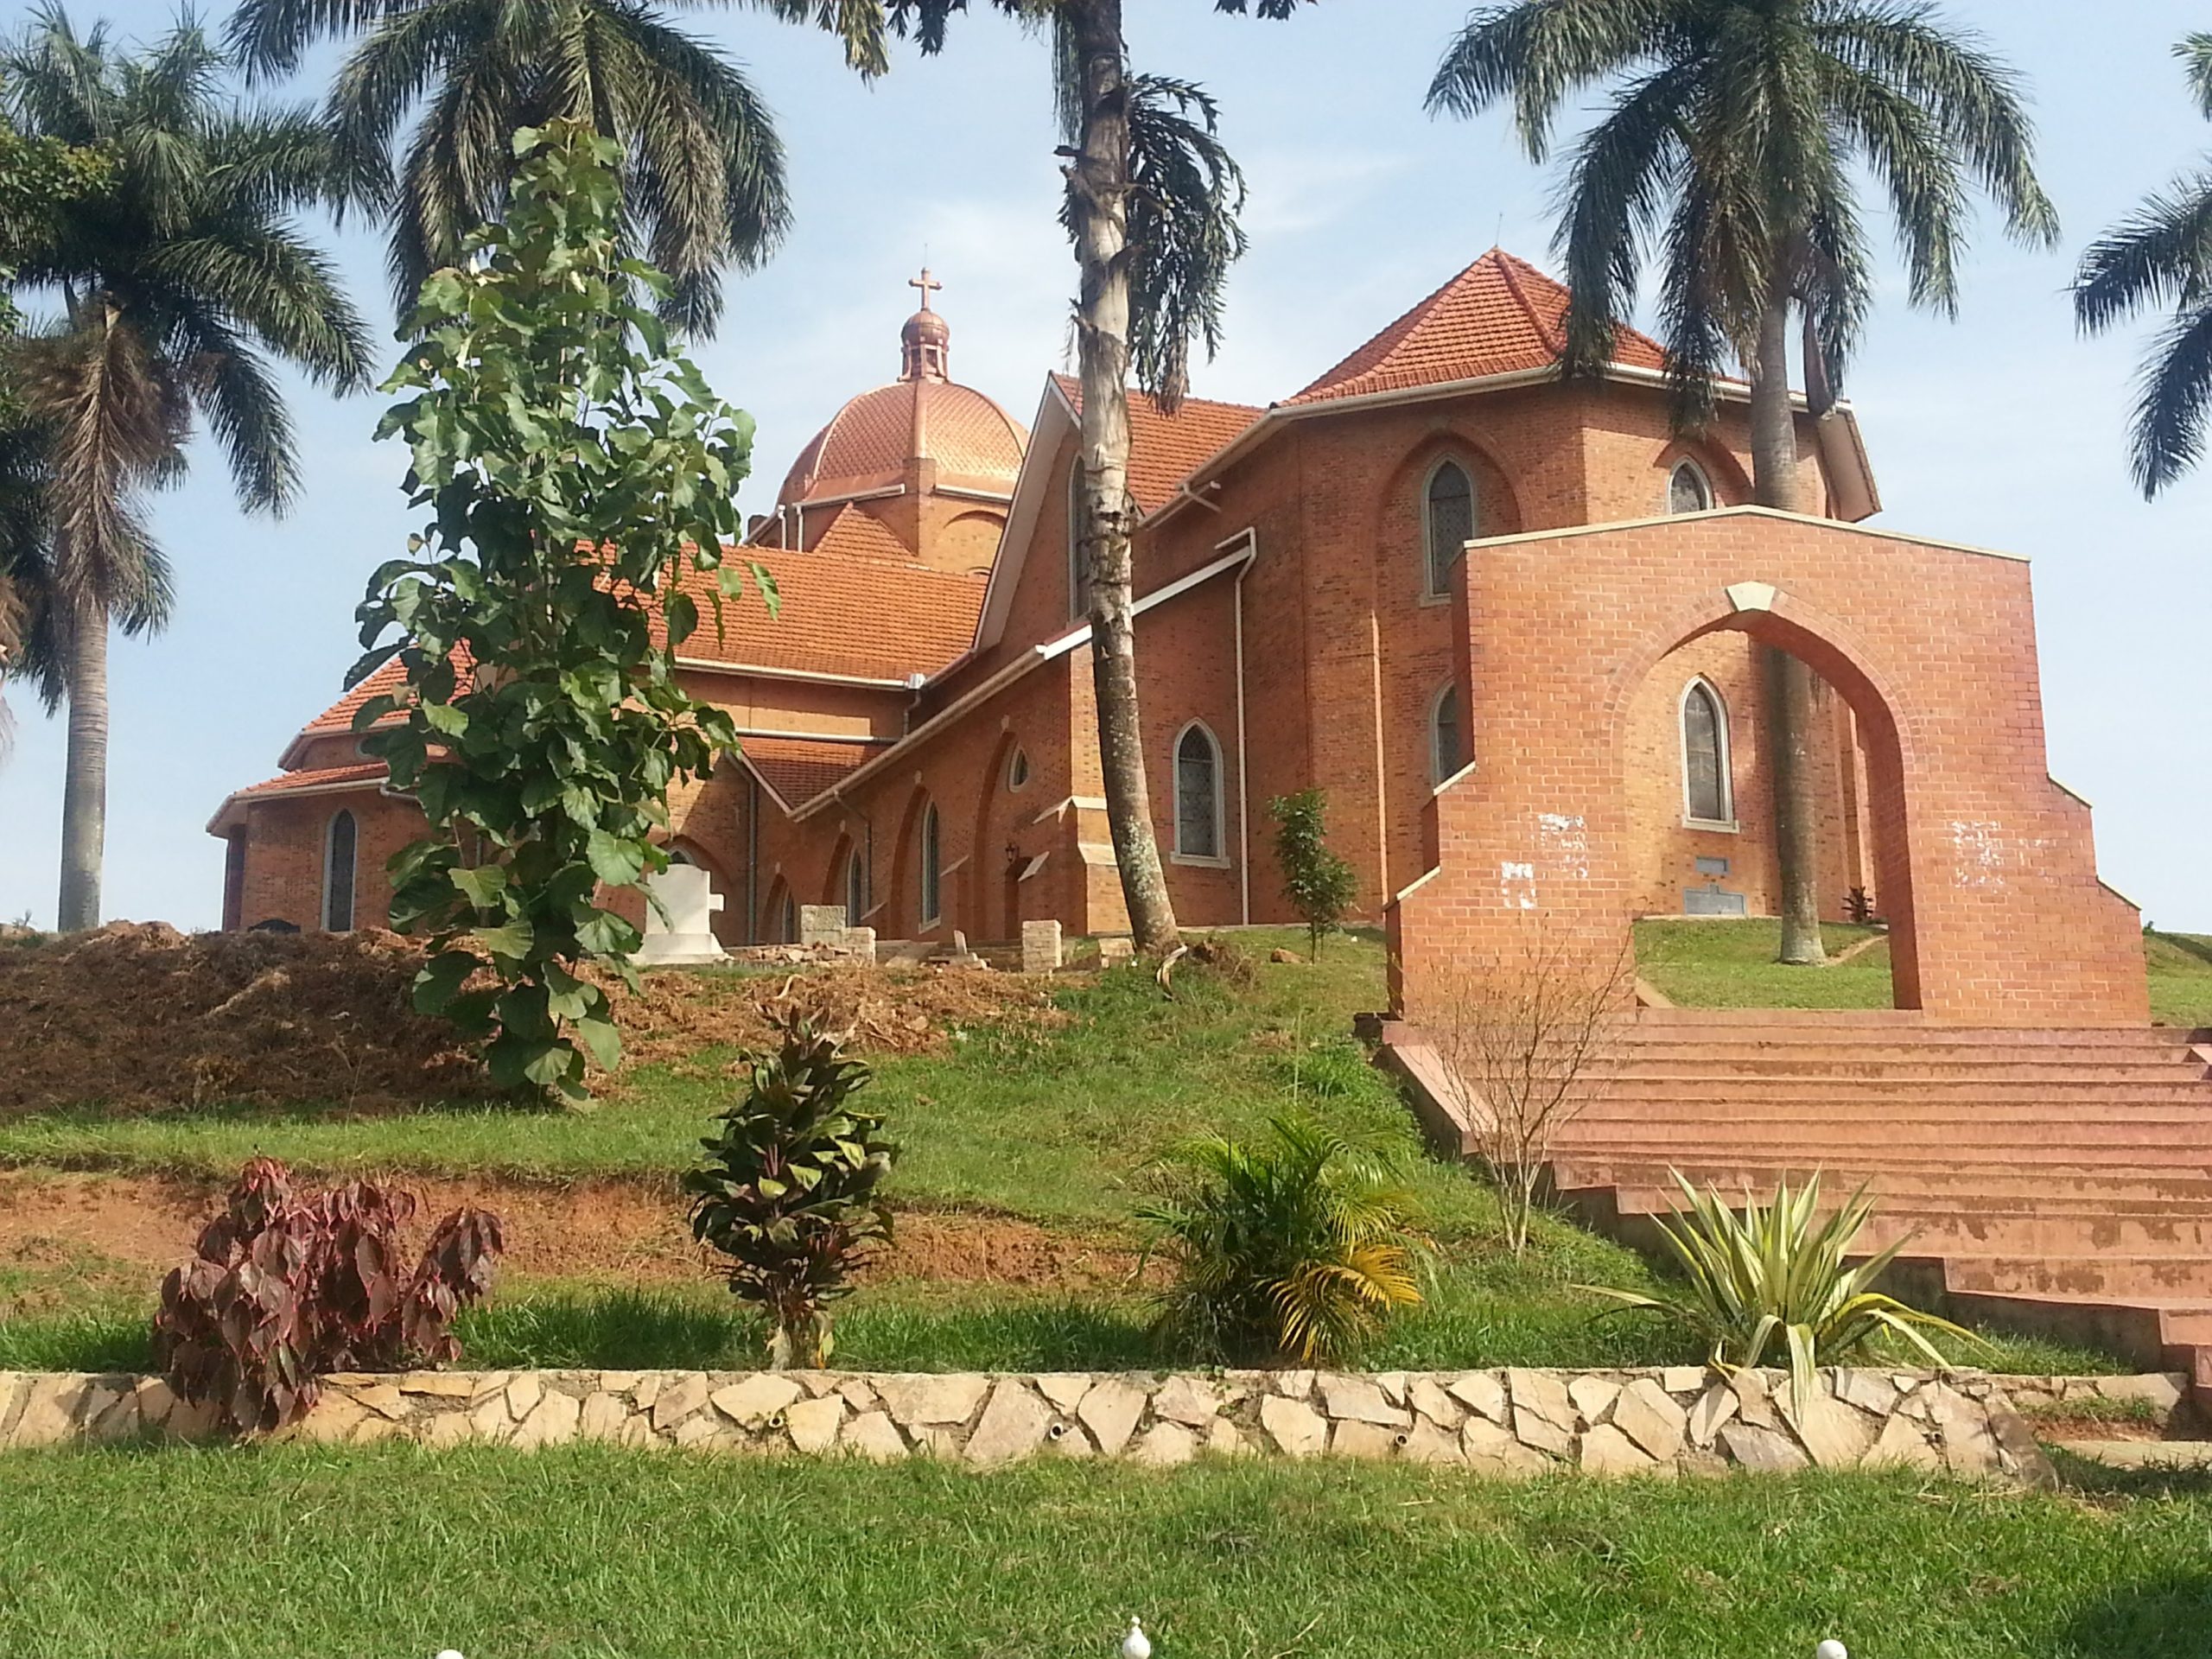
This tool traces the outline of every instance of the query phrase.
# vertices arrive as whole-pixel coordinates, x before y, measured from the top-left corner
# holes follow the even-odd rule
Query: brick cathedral
[[[1424,967],[1496,947],[1532,912],[1599,934],[1642,915],[1771,914],[1777,903],[1763,653],[1787,649],[1816,670],[1823,897],[1839,919],[1856,889],[1891,921],[1897,1002],[1941,1019],[2129,1024],[2146,1018],[2137,913],[2096,880],[2088,808],[2046,777],[2028,567],[2012,556],[1864,528],[1880,499],[1853,410],[1797,414],[1800,514],[1749,507],[1747,390],[1724,383],[1718,419],[1694,441],[1671,435],[1661,347],[1627,329],[1602,380],[1565,384],[1556,372],[1567,292],[1530,264],[1492,251],[1298,391],[1263,409],[1192,398],[1171,418],[1140,396],[1133,407],[1138,646],[1155,826],[1179,918],[1198,926],[1290,920],[1269,849],[1268,799],[1314,785],[1328,791],[1332,840],[1359,871],[1361,912],[1391,925],[1402,1005],[1417,1002]],[[791,939],[801,905],[836,905],[886,939],[1000,941],[1046,918],[1080,935],[1127,929],[1099,776],[1085,607],[1069,534],[1078,389],[1048,377],[1028,428],[950,374],[950,332],[924,275],[922,308],[903,327],[898,379],[847,402],[804,448],[747,541],[782,589],[779,617],[747,604],[686,645],[689,689],[733,715],[741,747],[673,803],[673,850],[711,877],[725,945]],[[399,679],[389,667],[307,724],[283,752],[280,775],[230,795],[209,826],[228,842],[225,923],[342,929],[384,919],[386,859],[423,822],[356,748],[353,710]]]

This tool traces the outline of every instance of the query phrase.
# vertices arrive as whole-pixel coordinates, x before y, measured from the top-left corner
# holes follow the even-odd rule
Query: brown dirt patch
[[[86,1104],[124,1114],[232,1102],[264,1105],[321,1104],[352,1112],[389,1111],[438,1101],[491,1098],[489,1079],[446,1025],[413,1013],[409,995],[423,953],[416,944],[379,929],[346,934],[181,933],[165,925],[117,923],[84,936],[0,940],[0,1118]],[[880,1056],[941,1051],[953,1029],[1012,1020],[1054,1020],[1047,984],[1017,976],[930,965],[868,969],[823,966],[772,976],[664,971],[646,976],[641,994],[613,988],[631,1065],[681,1061],[706,1046],[761,1046],[771,1039],[774,1017],[796,1007],[827,1029],[851,1030],[857,1050]]]
[[[416,1180],[398,1181],[421,1200],[416,1226],[423,1228],[462,1204],[490,1210],[500,1217],[506,1242],[504,1271],[535,1278],[579,1278],[630,1284],[702,1282],[713,1278],[712,1256],[691,1242],[679,1196],[638,1184],[608,1181],[545,1187],[510,1183]],[[211,1184],[161,1178],[94,1174],[0,1173],[0,1265],[34,1266],[79,1252],[144,1270],[149,1292],[168,1268],[186,1259],[202,1225],[221,1204],[221,1190]],[[870,1277],[1075,1289],[1122,1283],[1134,1265],[1134,1253],[1116,1243],[1072,1236],[1010,1218],[956,1213],[906,1212],[896,1217],[896,1246]]]

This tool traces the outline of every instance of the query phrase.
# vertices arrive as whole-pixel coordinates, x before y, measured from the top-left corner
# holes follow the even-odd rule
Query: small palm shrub
[[[1847,1261],[1875,1206],[1864,1186],[1825,1221],[1819,1219],[1821,1179],[1817,1172],[1796,1192],[1783,1181],[1770,1203],[1746,1197],[1739,1215],[1714,1188],[1700,1192],[1677,1172],[1669,1172],[1686,1198],[1672,1220],[1658,1222],[1666,1249],[1686,1276],[1686,1285],[1653,1295],[1588,1286],[1627,1307],[1657,1310],[1707,1342],[1710,1364],[1725,1373],[1760,1365],[1777,1346],[1787,1355],[1793,1412],[1802,1419],[1812,1396],[1817,1368],[1860,1358],[1878,1337],[1895,1337],[1939,1368],[1948,1363],[1922,1332],[1936,1330],[1978,1344],[1980,1339],[1952,1323],[1870,1288],[1908,1241],[1904,1238],[1853,1266]]]
[[[1168,1342],[1211,1358],[1279,1357],[1305,1363],[1342,1362],[1351,1355],[1393,1309],[1421,1301],[1414,1277],[1417,1204],[1380,1154],[1300,1116],[1272,1118],[1268,1139],[1254,1141],[1211,1135],[1186,1143],[1166,1160],[1157,1197],[1139,1207],[1138,1218],[1150,1231],[1145,1256],[1163,1258],[1173,1269],[1172,1281],[1159,1295],[1157,1329]]]
[[[222,1212],[201,1230],[192,1262],[167,1276],[155,1323],[156,1360],[180,1398],[215,1407],[220,1422],[237,1432],[273,1431],[306,1414],[319,1395],[320,1377],[333,1371],[380,1371],[448,1363],[461,1355],[450,1329],[460,1310],[487,1294],[504,1243],[498,1218],[484,1211],[460,1208],[438,1224],[411,1273],[400,1268],[398,1232],[416,1210],[416,1198],[404,1191],[358,1180],[319,1194],[300,1194],[282,1162],[261,1157],[246,1165]]]
[[[826,1365],[834,1346],[828,1306],[849,1293],[852,1271],[891,1238],[891,1223],[879,1192],[898,1150],[883,1135],[883,1116],[855,1105],[852,1098],[872,1080],[868,1066],[844,1055],[839,1037],[817,1033],[803,1015],[785,1018],[779,1052],[753,1058],[746,1096],[719,1116],[720,1131],[701,1142],[707,1160],[683,1179],[694,1236],[728,1258],[727,1278],[732,1294],[761,1308],[770,1322],[769,1357],[773,1369],[785,1370],[801,1357],[810,1366]]]

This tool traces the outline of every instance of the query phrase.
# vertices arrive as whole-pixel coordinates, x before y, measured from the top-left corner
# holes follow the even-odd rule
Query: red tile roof
[[[1174,417],[1165,416],[1151,397],[1133,387],[1129,392],[1132,447],[1129,473],[1129,490],[1147,514],[1159,511],[1198,468],[1260,418],[1264,411],[1252,406],[1187,397]],[[1053,377],[1079,416],[1082,399],[1079,382],[1067,376]]]
[[[383,761],[371,761],[334,767],[288,772],[235,791],[232,798],[315,791],[384,780],[389,773]]]
[[[796,807],[836,784],[882,751],[886,745],[746,735],[739,745],[748,761],[787,806]]]
[[[911,563],[915,552],[878,518],[849,503],[839,508],[815,543],[812,551],[832,556]]]
[[[774,577],[780,598],[779,612],[772,619],[750,586],[743,600],[725,602],[720,636],[704,597],[714,591],[715,578],[708,573],[687,572],[684,588],[701,601],[702,626],[681,647],[685,658],[867,679],[902,680],[911,674],[933,674],[970,648],[985,590],[985,578],[880,558],[751,547],[730,550],[729,557],[761,563]]]
[[[1569,289],[1526,262],[1495,248],[1286,403],[1292,405],[1451,383],[1550,366],[1557,362],[1564,344],[1563,324],[1570,297]],[[1656,370],[1665,367],[1664,351],[1656,342],[1631,328],[1619,329],[1615,359],[1624,365]]]

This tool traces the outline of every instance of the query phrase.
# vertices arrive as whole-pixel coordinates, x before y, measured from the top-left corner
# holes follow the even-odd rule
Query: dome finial
[[[949,380],[949,325],[931,308],[931,294],[944,288],[925,265],[918,279],[909,279],[909,285],[921,291],[921,308],[906,323],[902,331],[902,381]]]

